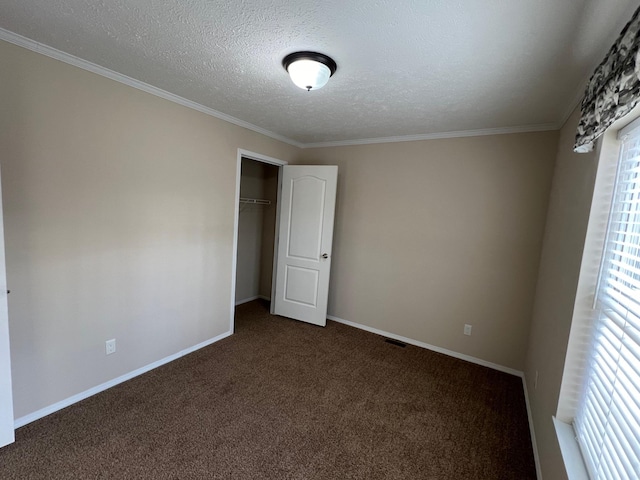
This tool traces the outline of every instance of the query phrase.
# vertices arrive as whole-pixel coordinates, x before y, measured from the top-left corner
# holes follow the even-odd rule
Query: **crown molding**
[[[545,124],[500,128],[496,128],[423,134],[359,139],[310,143],[302,143],[229,115],[166,91],[156,87],[80,58],[10,31],[0,28],[0,39],[29,50],[107,78],[172,102],[283,142],[302,149],[360,145],[383,143],[391,143],[426,140],[493,135],[557,130],[564,122],[560,124]]]
[[[373,138],[327,142],[309,143],[302,144],[302,148],[319,148],[343,146],[349,146],[373,144],[384,143],[391,143],[415,141],[480,136],[534,132],[559,130],[558,124],[549,124],[542,124],[512,127],[481,129],[474,130],[443,132],[438,133],[397,136]]]
[[[281,135],[205,106],[130,77],[56,49],[5,29],[0,28],[0,39],[13,44],[71,65],[107,78],[172,102],[233,124],[300,148],[304,147],[301,143]]]
[[[588,79],[587,79],[580,83],[579,87],[576,91],[576,93],[567,108],[559,123],[559,129],[563,128],[566,123],[569,119],[576,108],[580,107],[583,98],[587,83]]]
[[[590,79],[597,65],[592,68],[589,71],[577,85],[575,90],[574,95],[567,107],[563,115],[558,124],[560,129],[563,128],[566,123],[569,119],[576,108],[580,107],[585,94],[586,89]]]

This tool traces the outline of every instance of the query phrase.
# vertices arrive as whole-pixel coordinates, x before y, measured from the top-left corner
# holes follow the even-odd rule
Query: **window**
[[[598,284],[596,299],[596,314],[587,361],[586,375],[574,421],[577,439],[590,475],[594,480],[609,479],[640,479],[640,128],[636,127],[623,137]]]

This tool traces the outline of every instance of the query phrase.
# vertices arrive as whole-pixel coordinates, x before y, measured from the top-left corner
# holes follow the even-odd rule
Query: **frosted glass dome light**
[[[308,90],[322,88],[327,82],[331,75],[330,69],[325,65],[312,60],[303,60],[294,61],[287,69],[294,84],[301,88]]]
[[[283,60],[283,66],[288,72],[294,84],[301,88],[309,91],[318,89],[324,86],[335,72],[337,68],[336,63],[329,57],[320,53],[310,52],[297,52],[286,56]]]

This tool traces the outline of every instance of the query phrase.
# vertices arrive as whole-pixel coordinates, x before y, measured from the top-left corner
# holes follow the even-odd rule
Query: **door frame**
[[[238,243],[239,215],[239,207],[242,157],[243,158],[277,166],[278,168],[278,184],[276,210],[276,228],[274,234],[274,247],[272,279],[272,299],[275,286],[275,282],[278,240],[280,212],[280,201],[282,174],[282,166],[288,165],[288,162],[271,157],[258,153],[238,148],[237,152],[236,175],[235,197],[234,210],[234,227],[232,257],[232,275],[230,313],[230,324],[229,329],[230,333],[234,333],[235,323],[235,305]],[[273,314],[273,302],[270,309]]]

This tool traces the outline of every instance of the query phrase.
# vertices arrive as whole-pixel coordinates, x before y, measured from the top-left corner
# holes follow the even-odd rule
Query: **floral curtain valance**
[[[589,80],[581,107],[581,118],[578,126],[574,151],[580,153],[591,152],[595,142],[613,122],[627,114],[640,100],[640,59],[639,55],[640,39],[640,7],[634,14],[631,20],[625,27],[605,58],[595,71]]]

